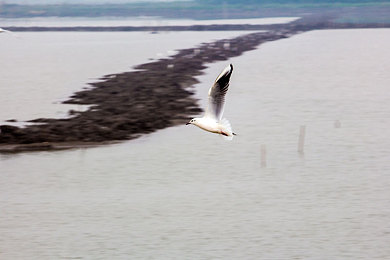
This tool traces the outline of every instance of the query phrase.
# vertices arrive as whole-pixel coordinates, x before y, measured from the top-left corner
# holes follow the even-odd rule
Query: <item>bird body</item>
[[[224,121],[220,122],[218,122],[208,117],[203,117],[201,118],[194,118],[192,123],[191,121],[191,123],[204,130],[213,133],[220,134],[224,136],[233,136],[233,134],[231,130],[227,125],[223,124]]]
[[[204,116],[200,118],[194,118],[186,124],[192,124],[206,131],[213,133],[219,134],[226,138],[226,139],[231,140],[235,134],[233,132],[230,124],[228,120],[224,118],[222,118],[224,107],[225,96],[227,92],[229,85],[230,77],[232,73],[233,69],[232,63],[219,74],[213,85],[209,90],[208,95],[208,106]]]

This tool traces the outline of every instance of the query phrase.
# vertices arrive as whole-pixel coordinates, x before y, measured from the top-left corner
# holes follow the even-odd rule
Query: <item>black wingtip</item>
[[[231,71],[233,71],[233,66],[234,65],[230,64]]]

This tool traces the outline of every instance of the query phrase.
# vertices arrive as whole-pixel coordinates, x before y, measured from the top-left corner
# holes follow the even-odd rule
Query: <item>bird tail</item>
[[[236,135],[237,134],[233,133],[231,125],[229,121],[225,118],[223,118],[220,122],[220,123],[223,127],[223,129],[225,134],[221,134],[222,137],[226,140],[232,140],[234,135]]]

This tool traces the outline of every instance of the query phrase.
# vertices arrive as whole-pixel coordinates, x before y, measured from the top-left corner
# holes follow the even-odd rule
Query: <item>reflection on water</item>
[[[235,66],[225,112],[238,135],[231,143],[191,126],[181,126],[163,130],[136,140],[114,145],[82,150],[31,153],[12,155],[0,155],[1,174],[0,183],[0,254],[2,259],[56,259],[67,258],[108,259],[384,259],[390,258],[390,209],[390,168],[389,163],[390,137],[387,130],[390,126],[389,85],[390,54],[388,50],[390,30],[349,30],[308,32],[291,38],[262,45],[259,49],[230,60]],[[208,87],[227,62],[218,62],[208,68],[198,84],[198,95],[204,105]],[[297,152],[299,125],[306,125],[305,153],[301,157]],[[267,166],[262,168],[260,159],[262,144],[267,148]],[[340,128],[333,127],[336,120],[340,121]]]

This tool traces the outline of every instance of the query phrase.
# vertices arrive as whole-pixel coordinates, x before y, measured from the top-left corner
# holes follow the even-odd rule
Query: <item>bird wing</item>
[[[224,108],[225,95],[226,95],[229,85],[230,77],[232,73],[233,69],[232,64],[228,65],[219,75],[215,81],[213,85],[209,90],[208,95],[208,105],[206,110],[205,117],[207,117],[220,121],[222,117]]]

